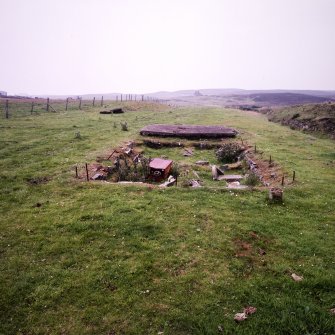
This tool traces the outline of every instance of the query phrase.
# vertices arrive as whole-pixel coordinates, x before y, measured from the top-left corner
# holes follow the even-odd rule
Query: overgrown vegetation
[[[259,180],[258,176],[254,173],[253,172],[249,172],[246,177],[245,179],[245,183],[246,185],[254,187],[255,186],[259,184]]]
[[[144,182],[147,178],[150,170],[149,165],[150,159],[142,155],[135,161],[130,158],[127,155],[123,154],[116,159],[115,166],[110,172],[110,176],[109,177],[112,181],[116,182],[123,181]]]
[[[335,190],[332,186],[335,178],[334,143],[330,140],[316,138],[267,121],[266,116],[245,114],[241,111],[212,108],[194,108],[172,109],[166,106],[133,105],[135,110],[121,115],[98,115],[99,108],[89,108],[83,103],[84,110],[53,113],[42,112],[38,115],[21,114],[19,109],[10,120],[1,119],[0,164],[0,334],[7,334],[188,334],[218,334],[223,328],[223,334],[335,334],[335,318],[330,312],[335,300],[334,259],[335,229],[334,224]],[[221,124],[238,128],[244,139],[256,144],[259,151],[281,164],[286,172],[297,171],[295,184],[284,187],[284,204],[271,205],[265,200],[268,190],[251,192],[219,191],[211,187],[192,190],[181,188],[155,189],[137,186],[120,186],[104,183],[84,182],[74,178],[74,165],[93,162],[100,153],[106,153],[130,139],[136,139],[140,128],[151,122],[164,123],[192,123]],[[186,165],[198,159],[216,160],[212,150],[196,150],[192,157],[184,157],[178,148],[148,149],[144,152],[147,157],[162,155]],[[257,313],[239,325],[233,321],[234,314],[249,305],[257,307]],[[113,126],[113,122],[118,123],[125,119],[131,126],[127,132]],[[293,272],[305,278],[296,283],[290,276]],[[75,130],[84,135],[80,141],[73,138]],[[209,173],[199,168],[198,172],[202,178]],[[112,107],[119,107],[113,102],[104,102]]]
[[[221,163],[232,163],[237,161],[238,157],[242,151],[242,148],[238,143],[234,142],[227,142],[229,143],[224,143],[220,148],[215,151],[217,158]]]

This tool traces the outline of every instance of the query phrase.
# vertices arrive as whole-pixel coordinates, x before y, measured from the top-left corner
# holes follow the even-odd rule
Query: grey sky
[[[111,92],[137,93],[154,91],[205,88],[227,88],[270,89],[274,88],[293,89],[335,89],[335,0],[140,0],[0,0],[1,19],[0,24],[1,43],[0,62],[0,89],[13,93],[46,94],[75,94]]]

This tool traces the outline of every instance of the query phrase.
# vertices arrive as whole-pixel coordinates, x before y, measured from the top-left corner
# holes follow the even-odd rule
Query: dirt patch
[[[253,255],[254,254],[253,247],[251,244],[245,241],[238,239],[234,241],[235,247],[235,256],[238,257],[249,257]]]
[[[269,158],[268,160],[264,159],[264,155],[261,153],[254,152],[254,150],[249,147],[249,150],[246,151],[246,158],[250,160],[256,164],[256,171],[255,172],[261,180],[264,186],[270,187],[277,186],[281,185],[284,173],[280,165],[273,160]]]
[[[34,177],[26,179],[27,183],[31,185],[47,184],[45,183],[49,182],[50,178],[45,176],[41,176],[43,177]]]
[[[271,240],[265,237],[260,235],[253,231],[251,231],[243,238],[237,238],[233,240],[235,253],[235,257],[240,258],[247,258],[254,262],[259,261],[260,257],[266,255],[268,246],[271,244]]]

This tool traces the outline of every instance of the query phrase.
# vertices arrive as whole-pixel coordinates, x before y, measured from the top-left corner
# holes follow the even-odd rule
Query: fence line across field
[[[8,119],[15,113],[26,111],[26,114],[21,114],[24,115],[37,113],[42,111],[49,112],[55,112],[73,110],[81,110],[92,107],[97,107],[97,99],[100,99],[100,107],[104,107],[105,98],[104,96],[94,97],[90,99],[84,99],[78,96],[77,98],[68,97],[65,99],[37,98],[18,98],[14,97],[4,100],[4,104],[0,102],[1,109],[3,108],[5,118]],[[166,103],[168,101],[148,96],[135,94],[119,94],[112,98],[108,98],[106,102],[110,101],[119,102],[139,102],[162,103]],[[30,104],[27,99],[32,100]]]

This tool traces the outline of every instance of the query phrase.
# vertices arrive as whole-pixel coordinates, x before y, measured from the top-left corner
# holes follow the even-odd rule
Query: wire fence
[[[12,118],[33,115],[38,115],[42,113],[50,113],[80,110],[88,110],[94,108],[103,108],[107,103],[114,102],[120,103],[129,102],[143,102],[162,103],[165,101],[148,96],[129,94],[121,94],[115,96],[114,99],[104,99],[104,97],[94,97],[90,99],[83,99],[79,96],[75,98],[70,97],[65,99],[35,98],[31,98],[5,97],[0,99],[0,115],[4,118]]]

